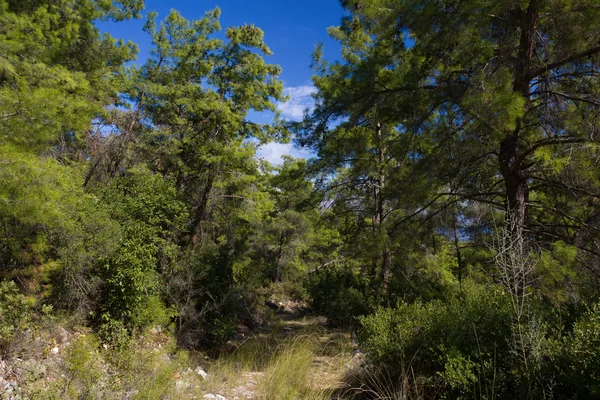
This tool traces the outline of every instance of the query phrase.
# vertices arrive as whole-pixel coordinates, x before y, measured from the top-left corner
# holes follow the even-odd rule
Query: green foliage
[[[443,300],[454,291],[458,283],[457,275],[459,275],[457,260],[455,256],[449,248],[445,247],[440,249],[434,254],[421,254],[417,252],[409,253],[406,257],[406,261],[412,266],[409,276],[403,276],[393,280],[390,284],[389,294],[387,304],[391,304],[398,299],[410,302],[419,299],[423,301],[428,301],[436,299]]]
[[[166,327],[170,326],[172,322],[178,315],[176,311],[171,307],[167,307],[161,298],[155,295],[156,296],[150,296],[142,303],[145,307],[137,307],[136,311],[137,313],[132,319],[138,327],[148,327],[157,326]]]
[[[33,310],[30,301],[20,291],[14,282],[9,280],[0,280],[0,354],[5,355],[8,346],[16,333],[24,328],[29,320]]]
[[[99,338],[108,343],[118,350],[126,348],[130,345],[132,340],[130,332],[122,321],[113,318],[108,314],[101,314],[101,322],[97,329]]]
[[[151,12],[143,29],[152,41],[151,54],[141,67],[131,65],[138,47],[101,33],[94,21],[139,18],[143,0],[0,0],[0,352],[4,353],[25,327],[65,310],[75,311],[78,323],[91,324],[110,350],[103,352],[92,334],[79,337],[66,351],[63,377],[46,395],[83,398],[124,397],[136,392],[138,398],[174,397],[176,371],[185,361],[173,361],[174,340],[149,327],[175,327],[179,346],[220,347],[234,336],[242,323],[252,328],[260,326],[264,296],[300,298],[335,325],[361,324],[361,338],[369,367],[402,378],[402,392],[453,398],[599,397],[600,306],[582,313],[598,296],[598,145],[594,127],[598,125],[599,9],[593,1],[476,1],[370,0],[342,1],[348,14],[328,33],[342,45],[342,61],[328,64],[319,45],[313,59],[316,107],[302,123],[282,124],[276,105],[284,100],[281,68],[266,61],[271,52],[260,29],[252,25],[227,28],[222,36],[218,7],[193,21],[172,10],[162,22]],[[322,396],[307,385],[316,345],[308,342],[286,343],[281,350],[250,349],[249,362],[266,368],[259,395],[267,399]],[[313,161],[285,157],[282,166],[270,166],[255,157],[257,147],[272,140],[287,141],[294,127],[298,143],[316,151]],[[523,253],[505,257],[501,268],[492,235],[496,225],[505,223],[507,235],[521,239]],[[251,112],[274,112],[270,124],[250,122]],[[154,352],[139,344],[153,335],[166,347]],[[101,375],[106,371],[123,377],[110,388]],[[533,262],[531,271],[518,270],[518,256]],[[33,313],[34,298],[41,306],[42,317]],[[518,217],[514,228],[505,212]]]
[[[113,319],[124,323],[129,329],[140,328],[154,324],[167,324],[170,314],[159,299],[161,277],[158,271],[168,266],[175,254],[170,239],[182,225],[186,214],[184,204],[178,201],[173,185],[162,177],[141,169],[136,171],[132,171],[125,177],[116,179],[111,185],[102,189],[100,193],[112,218],[123,224],[123,237],[118,249],[105,263],[100,269],[105,282],[100,319],[105,323]],[[154,311],[154,315],[148,312],[149,308]]]
[[[598,139],[592,127],[597,125],[598,103],[588,101],[598,96],[598,74],[590,74],[600,64],[600,50],[597,45],[598,29],[593,19],[599,13],[593,2],[547,1],[500,2],[489,0],[476,1],[360,0],[341,2],[347,13],[338,25],[327,30],[342,47],[340,62],[327,63],[319,46],[315,52],[313,62],[316,106],[304,121],[295,125],[299,143],[319,154],[312,164],[318,188],[323,190],[327,203],[334,211],[347,245],[343,255],[370,267],[370,279],[381,287],[381,297],[412,273],[412,265],[405,265],[406,256],[426,257],[438,253],[438,240],[454,242],[452,253],[472,253],[475,248],[489,246],[489,233],[498,222],[497,216],[507,208],[517,216],[519,229],[528,228],[532,239],[549,252],[558,240],[585,251],[576,256],[588,266],[597,265],[597,246],[591,243],[590,208],[597,208],[598,177],[590,163],[597,159]],[[544,272],[548,296],[557,303],[576,296],[572,287],[566,290],[576,270],[595,282],[597,274],[581,264],[563,263],[554,277],[547,268]],[[460,280],[463,272],[476,272],[460,254],[456,254]],[[556,21],[578,21],[567,30]],[[587,238],[585,246],[578,239],[582,234]],[[575,210],[573,203],[588,205]]]
[[[574,266],[576,262],[577,254],[577,248],[562,241],[553,243],[552,248],[542,254],[540,261],[537,266],[538,273],[540,277],[541,291],[545,295],[555,304],[565,303],[568,299],[568,286],[565,284],[570,280],[576,280],[577,276]]]
[[[26,267],[32,264],[40,265],[48,261],[54,239],[76,227],[73,220],[74,215],[87,199],[78,185],[76,173],[52,159],[42,159],[11,146],[0,146],[0,157],[3,167],[0,173],[0,180],[3,184],[0,190],[0,219],[2,223],[0,234],[0,264],[3,270]]]
[[[99,379],[102,375],[103,370],[101,353],[98,351],[99,343],[93,335],[84,335],[77,338],[68,348],[65,357],[66,374],[67,374],[64,391],[69,398],[94,398],[98,395],[94,391],[94,386],[99,384]]]
[[[103,106],[115,99],[119,80],[117,75],[124,63],[133,59],[137,50],[135,45],[116,40],[108,35],[102,35],[92,23],[99,18],[122,19],[137,15],[144,3],[140,0],[130,0],[117,2],[89,0],[67,0],[55,2],[36,1],[20,2],[4,0],[0,4],[1,13],[0,46],[3,55],[0,64],[0,145],[12,144],[35,150],[44,150],[58,142],[78,142],[93,119],[103,113]]]
[[[51,276],[50,298],[58,306],[77,312],[80,316],[87,317],[88,313],[99,307],[100,293],[103,284],[100,272],[100,268],[118,249],[123,236],[121,226],[111,217],[98,197],[89,193],[83,194],[78,186],[72,193],[79,196],[80,202],[69,217],[69,229],[60,232],[55,238],[55,250],[59,263],[59,268]]]
[[[368,314],[373,308],[373,298],[368,296],[369,291],[367,284],[361,276],[346,270],[325,269],[317,272],[310,275],[306,283],[308,292],[311,299],[311,307],[313,311],[327,317],[329,322],[334,325],[348,326],[354,323],[356,317]]]
[[[491,397],[506,390],[507,376],[510,372],[511,358],[507,338],[511,336],[512,316],[510,301],[501,288],[481,286],[465,281],[461,287],[443,301],[437,300],[428,303],[416,302],[412,304],[400,303],[394,308],[380,309],[373,315],[360,318],[361,326],[360,335],[362,345],[370,361],[398,374],[405,370],[412,370],[416,376],[425,376],[429,390],[434,391],[440,387],[450,397]]]
[[[580,317],[574,325],[572,330],[559,341],[555,343],[555,350],[549,368],[557,382],[555,392],[557,397],[572,398],[580,399],[597,397],[600,393],[600,389],[598,372],[600,371],[600,305],[596,304],[590,310]]]

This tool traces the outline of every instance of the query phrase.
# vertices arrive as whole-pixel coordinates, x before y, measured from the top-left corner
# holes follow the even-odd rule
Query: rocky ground
[[[228,343],[229,348],[228,355],[214,359],[203,356],[194,358],[184,364],[176,363],[175,354],[167,349],[169,338],[163,332],[151,332],[142,346],[143,350],[164,359],[164,364],[168,366],[163,385],[169,386],[168,390],[158,391],[138,390],[135,384],[119,382],[122,378],[106,364],[103,350],[83,350],[93,357],[80,366],[68,362],[71,353],[69,345],[90,332],[67,331],[59,325],[34,331],[23,332],[17,342],[23,347],[12,351],[20,356],[0,360],[0,400],[68,399],[72,397],[66,386],[77,389],[72,393],[87,393],[87,398],[112,398],[116,399],[137,398],[171,398],[227,400],[265,399],[264,390],[265,374],[279,373],[270,364],[280,348],[302,341],[310,340],[312,346],[308,380],[312,389],[322,393],[334,394],[342,385],[344,372],[358,363],[359,358],[355,356],[356,350],[349,333],[327,327],[325,318],[306,315],[302,304],[289,302],[276,304],[276,318],[271,327],[260,332],[251,332],[241,326],[236,340]],[[139,374],[155,373],[152,369],[140,369]],[[162,376],[159,371],[155,376]]]

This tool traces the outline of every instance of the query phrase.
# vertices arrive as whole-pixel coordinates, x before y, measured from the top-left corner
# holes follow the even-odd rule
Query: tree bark
[[[526,223],[526,200],[528,188],[526,179],[523,172],[520,167],[516,162],[518,155],[518,148],[517,144],[518,136],[513,135],[501,142],[499,157],[501,173],[504,179],[507,201],[507,213],[511,220],[511,225],[517,229],[522,229]]]
[[[214,181],[214,173],[211,171],[209,174],[206,184],[198,205],[195,212],[194,217],[191,224],[191,242],[195,250],[198,244],[198,238],[201,228],[201,224],[206,218],[206,212],[210,195]]]
[[[504,179],[507,201],[507,215],[512,229],[522,230],[526,223],[526,204],[528,189],[527,181],[519,155],[519,143],[522,127],[522,121],[518,120],[515,130],[509,133],[500,144],[499,156],[500,170]],[[535,52],[536,28],[538,17],[537,0],[531,0],[529,6],[522,16],[521,34],[514,74],[513,91],[522,95],[526,100],[527,107],[529,106],[532,60]]]

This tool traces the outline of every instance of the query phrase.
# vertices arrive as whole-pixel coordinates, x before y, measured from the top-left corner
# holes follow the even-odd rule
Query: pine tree
[[[437,2],[415,1],[361,0],[343,3],[349,12],[340,26],[329,31],[343,46],[343,62],[329,65],[317,55],[314,62],[317,107],[304,126],[301,143],[314,146],[328,161],[336,157],[326,153],[326,148],[352,129],[374,128],[379,120],[399,132],[399,136],[414,144],[408,155],[414,162],[411,182],[419,187],[426,178],[432,183],[418,211],[430,213],[453,204],[466,201],[487,204],[515,216],[517,229],[526,229],[531,236],[549,241],[561,236],[574,241],[574,227],[581,228],[595,221],[594,212],[587,208],[578,212],[569,206],[570,199],[584,199],[595,205],[598,191],[597,169],[591,167],[597,155],[598,83],[598,65],[600,61],[600,32],[596,23],[600,10],[593,1],[445,1]],[[392,160],[408,153],[389,153]],[[361,165],[355,160],[349,159],[348,165]]]

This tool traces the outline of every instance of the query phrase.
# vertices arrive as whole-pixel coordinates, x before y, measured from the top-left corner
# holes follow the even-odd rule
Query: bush
[[[512,317],[509,297],[500,289],[495,287],[490,288],[464,282],[462,287],[444,302],[436,300],[428,303],[416,302],[412,304],[400,303],[394,308],[380,308],[375,314],[360,318],[361,327],[360,334],[361,342],[370,363],[383,368],[387,373],[399,375],[411,369],[416,376],[427,377],[427,387],[432,391],[441,389],[450,398],[460,397],[471,398],[493,397],[493,393],[500,393],[506,383],[505,375],[510,372],[510,356],[508,339],[511,335]]]
[[[104,341],[110,343],[114,347],[118,349],[125,348],[130,345],[131,339],[130,333],[126,328],[122,321],[111,319],[108,314],[104,314],[103,317],[104,321],[97,329],[99,337]]]
[[[30,317],[32,312],[32,308],[27,299],[19,290],[16,284],[13,281],[5,280],[0,282],[0,356],[6,356],[7,349],[15,334],[20,330],[24,328]]]
[[[94,398],[95,387],[98,383],[103,371],[102,364],[102,357],[98,349],[98,343],[96,339],[93,335],[84,335],[76,339],[67,349],[65,360],[66,378],[66,386],[63,391],[71,398]]]
[[[314,312],[323,315],[327,317],[330,324],[337,326],[353,323],[355,317],[367,314],[372,308],[371,297],[368,296],[369,291],[368,286],[358,275],[352,272],[343,270],[322,270],[311,275],[308,280],[306,286],[311,299],[311,307]]]
[[[555,342],[556,356],[549,360],[548,374],[555,383],[554,391],[556,398],[568,398],[587,399],[600,397],[600,302],[576,321],[571,332]]]
[[[183,221],[186,216],[185,205],[177,199],[177,192],[173,182],[142,168],[137,168],[129,171],[127,175],[117,178],[109,186],[96,188],[97,194],[102,200],[107,213],[121,225],[122,236],[117,249],[99,266],[99,275],[103,283],[96,318],[101,317],[99,323],[104,324],[109,320],[122,322],[129,332],[157,324],[168,324],[172,313],[166,309],[160,298],[164,275],[160,274],[176,259],[176,246],[172,241],[174,236],[183,226]],[[145,310],[155,311],[155,316]]]
[[[218,348],[234,336],[238,324],[252,319],[250,307],[253,301],[248,288],[237,284],[233,282],[231,258],[226,248],[208,244],[195,254],[184,254],[177,268],[173,270],[169,280],[167,289],[170,299],[176,299],[172,307],[178,310],[178,325],[177,332],[179,345],[188,348],[196,348],[205,347]]]

